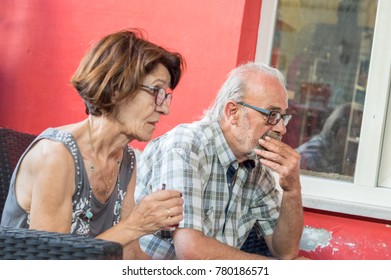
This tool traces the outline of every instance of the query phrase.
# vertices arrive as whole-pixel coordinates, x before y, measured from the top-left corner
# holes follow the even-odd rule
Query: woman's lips
[[[156,127],[156,126],[158,122],[158,121],[154,122],[149,122],[149,124],[155,127]]]

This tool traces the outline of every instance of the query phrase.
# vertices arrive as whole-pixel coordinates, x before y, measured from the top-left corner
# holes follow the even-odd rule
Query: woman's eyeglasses
[[[146,90],[146,92],[150,93],[150,94],[155,96],[155,103],[157,106],[161,106],[165,101],[169,107],[172,100],[172,92],[167,92],[167,90],[163,88],[151,86],[144,85],[140,85],[141,88]]]

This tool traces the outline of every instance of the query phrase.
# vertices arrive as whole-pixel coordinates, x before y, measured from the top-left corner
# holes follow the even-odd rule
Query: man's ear
[[[234,125],[237,123],[239,116],[239,112],[238,107],[236,102],[232,101],[228,101],[225,106],[224,111],[225,117],[227,121],[228,122],[233,125]]]

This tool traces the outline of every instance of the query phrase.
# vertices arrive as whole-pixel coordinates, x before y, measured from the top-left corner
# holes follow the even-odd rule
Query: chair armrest
[[[78,260],[87,259],[95,260],[112,259],[122,259],[123,248],[121,244],[114,242],[72,234],[59,233],[33,230],[28,229],[0,227],[0,259],[12,260],[23,259],[41,259],[39,260],[56,259]]]

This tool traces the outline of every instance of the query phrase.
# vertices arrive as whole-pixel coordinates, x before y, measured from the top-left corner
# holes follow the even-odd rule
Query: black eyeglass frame
[[[150,94],[155,96],[155,103],[157,106],[161,106],[166,100],[168,107],[171,103],[172,99],[172,92],[168,92],[163,88],[155,86],[150,86],[141,84],[140,87]]]
[[[237,103],[241,105],[252,109],[267,116],[267,120],[266,122],[271,125],[275,125],[278,124],[281,119],[283,120],[285,126],[287,126],[292,116],[291,114],[281,114],[281,113],[277,111],[264,109],[248,104],[244,102],[238,101]],[[274,117],[274,121],[272,121],[273,115],[272,117],[273,113],[275,115]]]

